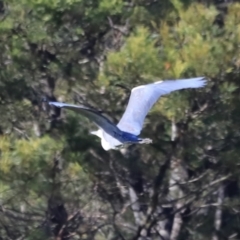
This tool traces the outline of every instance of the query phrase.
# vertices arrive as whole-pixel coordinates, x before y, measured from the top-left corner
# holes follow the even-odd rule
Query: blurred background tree
[[[7,0],[0,0],[0,114],[0,239],[7,240],[77,239],[100,240],[139,240],[212,239],[240,239],[239,215],[240,153],[240,97],[239,51],[240,35],[240,4],[232,1],[140,0]],[[80,115],[50,107],[40,101],[42,97],[96,108],[115,122],[120,119],[128,101],[131,87],[163,79],[191,78],[198,76],[207,76],[208,86],[200,90],[183,90],[162,98],[147,117],[142,135],[155,141],[150,145],[134,145],[122,150],[105,152],[102,148],[98,138],[89,135],[89,131],[95,128],[93,124]]]

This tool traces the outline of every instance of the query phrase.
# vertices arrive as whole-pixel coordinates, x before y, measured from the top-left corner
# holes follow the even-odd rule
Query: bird
[[[92,134],[100,138],[103,149],[107,151],[112,149],[115,150],[123,148],[130,144],[148,144],[152,143],[152,140],[148,138],[140,138],[139,136],[143,127],[144,121],[146,116],[155,103],[156,103],[161,96],[166,95],[174,91],[191,88],[200,88],[205,86],[207,82],[206,77],[198,77],[194,78],[159,81],[135,87],[131,90],[131,92],[128,104],[124,113],[117,125],[115,124],[97,110],[81,105],[76,105],[59,102],[48,101],[49,106],[54,106],[58,108],[63,108],[75,111],[83,115],[96,124],[99,130],[89,132]]]

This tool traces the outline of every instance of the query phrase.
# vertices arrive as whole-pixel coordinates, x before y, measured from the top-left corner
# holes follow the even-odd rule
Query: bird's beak
[[[96,131],[90,131],[90,134],[94,135],[99,136],[99,134],[98,130]]]
[[[100,138],[102,138],[102,133],[100,129],[96,131],[91,131],[90,134],[98,136]]]
[[[97,135],[97,131],[90,131],[90,134],[95,135]]]

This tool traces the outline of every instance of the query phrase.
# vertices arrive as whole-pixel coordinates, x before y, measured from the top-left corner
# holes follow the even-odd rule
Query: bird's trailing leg
[[[152,143],[152,139],[148,138],[143,138],[145,139],[139,139],[141,140],[137,143],[142,144],[148,144]]]
[[[128,145],[137,144],[148,144],[152,143],[152,140],[148,138],[143,139],[139,138],[138,139],[137,143],[136,141],[132,142],[133,141],[126,142],[114,148],[116,149],[120,149],[130,146]]]

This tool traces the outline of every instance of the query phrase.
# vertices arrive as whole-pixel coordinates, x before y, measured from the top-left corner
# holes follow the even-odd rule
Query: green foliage
[[[197,75],[202,74],[206,74],[209,76],[215,76],[219,70],[219,66],[222,65],[222,56],[226,54],[225,49],[222,45],[225,44],[225,36],[220,37],[217,33],[223,31],[216,26],[212,26],[214,19],[216,16],[216,10],[213,8],[206,8],[199,4],[194,4],[188,9],[179,11],[180,20],[177,20],[176,27],[163,22],[160,29],[160,37],[166,53],[165,55],[166,59],[170,64],[170,71],[178,78],[183,74],[193,73]],[[181,63],[176,65],[175,61]],[[228,36],[228,32],[226,32],[226,36]]]
[[[170,235],[175,228],[166,228],[162,226],[173,226],[179,205],[184,204],[180,216],[182,223],[177,239],[211,239],[218,233],[226,239],[235,234],[239,238],[238,222],[239,202],[239,146],[240,142],[239,121],[240,117],[239,78],[240,4],[234,3],[228,6],[226,11],[204,2],[171,0],[167,1],[75,0],[12,0],[0,5],[0,51],[0,110],[1,114],[0,133],[0,234],[3,239],[47,239],[53,237],[60,239],[140,239],[139,234],[149,233],[151,239],[159,239],[158,232]],[[40,100],[44,95],[51,99],[96,107],[115,122],[119,120],[129,99],[129,92],[124,89],[159,80],[193,77],[206,76],[209,84],[203,89],[181,91],[161,98],[148,115],[141,136],[153,138],[153,144],[130,146],[127,150],[105,152],[101,147],[99,139],[89,135],[89,131],[94,129],[94,125],[81,115],[68,111],[60,111],[45,105]],[[221,227],[217,230],[216,223],[217,210],[223,210],[220,217]],[[176,142],[171,141],[173,127],[176,127]],[[224,188],[223,197],[218,193]],[[184,196],[179,201],[176,196]]]
[[[123,1],[121,0],[113,0],[109,1],[105,0],[101,0],[103,1],[100,1],[98,11],[100,12],[104,12],[108,13],[111,12],[112,14],[116,14],[121,13],[123,6]]]
[[[99,78],[100,82],[104,84],[108,84],[113,81],[114,84],[114,76],[118,76],[123,82],[126,79],[131,79],[131,82],[136,84],[136,81],[140,78],[147,77],[152,79],[160,74],[161,68],[160,62],[159,55],[155,48],[156,40],[153,38],[145,27],[140,26],[132,35],[127,38],[125,43],[120,52],[111,52],[107,55],[107,59],[105,73],[102,73]]]

